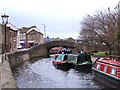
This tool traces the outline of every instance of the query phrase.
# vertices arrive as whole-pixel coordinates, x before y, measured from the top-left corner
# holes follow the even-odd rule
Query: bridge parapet
[[[75,48],[76,46],[74,42],[60,41],[52,41],[50,42],[44,43],[34,47],[30,49],[30,54],[31,58],[38,57],[48,57],[49,55],[49,50],[54,47],[58,47],[61,46],[62,47],[66,47]]]
[[[47,47],[51,48],[56,46],[69,47],[75,47],[75,43],[74,42],[62,41],[54,41],[46,43]]]

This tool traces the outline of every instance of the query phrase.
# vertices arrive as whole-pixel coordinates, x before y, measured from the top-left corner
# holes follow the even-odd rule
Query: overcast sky
[[[46,36],[48,36],[51,38],[55,37],[53,38],[59,37],[63,39],[64,38],[72,37],[75,39],[79,36],[80,28],[80,23],[85,16],[87,14],[88,14],[92,15],[98,11],[103,10],[103,11],[107,9],[109,7],[113,9],[119,1],[120,0],[0,0],[0,15],[5,14],[9,15],[9,22],[10,22],[19,28],[25,26],[30,26],[35,25],[39,28],[42,33],[44,33],[43,27],[42,24],[45,24],[46,26]],[[1,20],[0,18],[0,22],[2,22]]]

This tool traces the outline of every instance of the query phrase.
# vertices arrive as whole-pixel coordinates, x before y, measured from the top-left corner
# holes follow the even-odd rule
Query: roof
[[[107,63],[111,65],[120,66],[120,61],[112,60],[106,58],[102,58],[99,60],[98,61],[105,63]]]
[[[30,26],[32,27],[21,27],[23,28],[19,29],[20,33],[26,33],[27,34],[33,30],[34,30],[42,34],[44,33],[41,33],[39,29],[35,26]]]
[[[19,29],[20,33],[25,33],[31,28],[29,27],[23,27]]]
[[[9,22],[7,25],[7,27],[11,27],[9,28],[16,31],[19,29],[11,23]]]
[[[38,31],[36,32],[40,32],[41,31],[37,28],[33,28],[29,29],[26,33],[28,33],[32,31],[33,30]]]

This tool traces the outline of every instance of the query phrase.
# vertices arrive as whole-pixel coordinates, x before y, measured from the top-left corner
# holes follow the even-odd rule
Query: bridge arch
[[[39,45],[32,48],[31,47],[29,54],[30,52],[30,56],[31,58],[38,57],[48,57],[49,55],[49,50],[54,47],[63,47],[76,48],[76,44],[74,42],[62,41],[52,41],[50,42],[44,43]]]

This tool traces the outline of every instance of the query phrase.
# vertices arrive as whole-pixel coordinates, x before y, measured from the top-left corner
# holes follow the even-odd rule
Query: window
[[[71,61],[76,62],[77,62],[77,56],[71,56]]]
[[[107,66],[104,67],[104,72],[107,72]]]
[[[58,55],[57,59],[55,60],[58,61],[63,61],[64,56],[63,58],[63,56],[65,55]]]
[[[116,73],[116,69],[114,68],[112,68],[110,73],[111,75],[115,75]]]
[[[98,64],[97,65],[97,69],[100,70],[100,66],[102,65]]]

